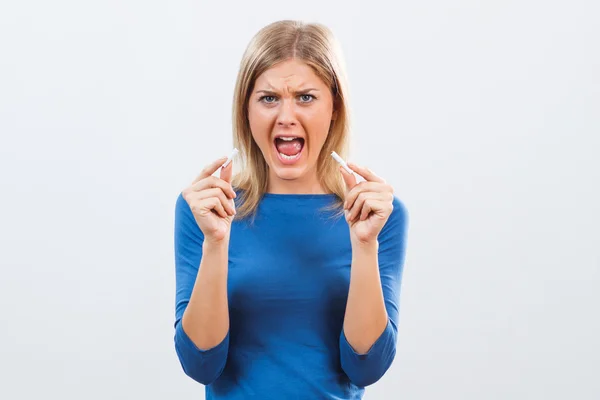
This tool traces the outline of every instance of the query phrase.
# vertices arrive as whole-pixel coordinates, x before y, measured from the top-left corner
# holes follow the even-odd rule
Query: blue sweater
[[[405,208],[398,198],[394,198],[394,210],[379,235],[379,269],[387,313],[389,318],[386,329],[366,354],[357,354],[348,342],[343,332],[343,322],[349,287],[352,252],[348,225],[344,217],[333,217],[333,212],[319,210],[335,200],[334,194],[265,194],[259,205],[254,224],[246,220],[234,220],[231,229],[228,265],[228,293],[230,329],[223,341],[211,349],[199,350],[182,328],[181,320],[191,295],[202,256],[203,234],[197,225],[188,205],[181,195],[176,202],[175,227],[176,299],[174,342],[177,354],[184,371],[190,377],[206,386],[206,399],[361,399],[366,386],[378,381],[389,367],[395,356],[399,310],[399,299],[406,241],[407,215]]]

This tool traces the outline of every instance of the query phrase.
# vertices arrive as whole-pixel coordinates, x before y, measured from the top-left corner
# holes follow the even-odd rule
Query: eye
[[[275,102],[276,98],[275,96],[270,95],[266,95],[259,98],[259,101],[262,102],[269,104]]]
[[[308,103],[315,99],[315,96],[314,96],[310,94],[303,94],[299,96],[302,102],[304,103]]]

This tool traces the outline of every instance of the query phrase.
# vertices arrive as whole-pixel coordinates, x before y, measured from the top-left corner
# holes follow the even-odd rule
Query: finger
[[[385,180],[377,175],[372,171],[369,169],[365,167],[359,166],[353,163],[348,163],[348,166],[354,171],[364,178],[367,181],[385,183]]]
[[[349,219],[352,221],[359,218],[364,221],[363,215],[363,211],[367,202],[371,203],[373,201],[384,201],[387,196],[385,193],[377,192],[361,192],[358,197],[350,211]]]
[[[355,175],[348,172],[341,166],[339,168],[342,174],[347,190],[351,189],[357,184],[356,177]]]
[[[214,197],[218,198],[229,215],[235,215],[235,210],[232,204],[232,202],[223,191],[221,188],[213,188],[211,189],[207,189],[199,192],[195,192],[196,194],[192,196],[192,199],[202,200],[202,199]]]
[[[205,178],[200,181],[196,182],[191,188],[192,191],[200,191],[205,190],[211,188],[218,188],[222,189],[225,194],[231,199],[237,196],[230,183],[226,182],[223,180],[214,176],[210,176]]]
[[[213,211],[219,216],[223,218],[227,218],[229,216],[228,215],[219,199],[215,197],[211,197],[203,200],[202,201],[209,210]]]
[[[372,212],[376,214],[384,210],[384,203],[380,200],[372,198],[366,200],[361,211],[360,220],[363,221],[367,219]]]
[[[217,160],[214,161],[210,164],[206,166],[193,182],[192,184],[194,184],[201,180],[210,176],[216,172],[222,165],[227,159],[227,157],[222,157]]]
[[[353,204],[351,208],[349,209],[350,211],[348,218],[350,221],[354,221],[360,213],[362,209],[364,203],[366,199],[370,192],[360,192],[356,198],[356,200]]]
[[[231,182],[233,167],[233,159],[226,167],[222,168],[221,167],[220,175],[220,179],[221,179],[228,183],[232,183]]]
[[[190,199],[189,203],[191,211],[195,216],[199,216],[201,217],[206,215],[209,213],[213,213],[218,215],[224,218],[227,217],[227,213],[224,210],[218,198],[214,197],[202,199]]]
[[[369,215],[373,209],[373,200],[369,199],[370,200],[365,201],[360,215],[360,220],[362,221],[366,220]]]
[[[354,186],[351,190],[347,193],[345,201],[345,209],[351,209],[357,197],[361,192],[370,191],[374,192],[378,192],[382,191],[381,184],[374,182],[369,182],[363,181]]]
[[[385,199],[368,199],[365,203],[359,220],[366,220],[369,216],[370,212],[383,217],[392,213],[393,208],[393,204]]]

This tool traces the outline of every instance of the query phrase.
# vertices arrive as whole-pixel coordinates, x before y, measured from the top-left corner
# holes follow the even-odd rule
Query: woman
[[[236,86],[233,109],[234,146],[240,150],[242,170],[234,176],[231,163],[220,169],[219,177],[213,176],[226,160],[225,156],[209,165],[177,199],[175,227],[176,297],[175,348],[185,373],[206,386],[206,399],[362,399],[364,387],[377,381],[389,367],[395,355],[399,297],[407,221],[406,210],[385,181],[367,168],[350,163],[350,168],[365,179],[361,182],[338,165],[330,155],[334,151],[346,158],[349,132],[346,82],[340,49],[330,31],[322,25],[281,20],[262,29],[251,41],[242,60]]]

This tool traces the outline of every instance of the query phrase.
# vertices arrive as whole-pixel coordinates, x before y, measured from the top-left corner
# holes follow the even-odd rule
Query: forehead
[[[283,89],[289,88],[294,89],[300,89],[305,86],[320,87],[326,87],[325,83],[318,77],[312,67],[301,61],[297,60],[288,60],[277,64],[262,73],[256,80],[255,86],[258,90],[266,88]]]

